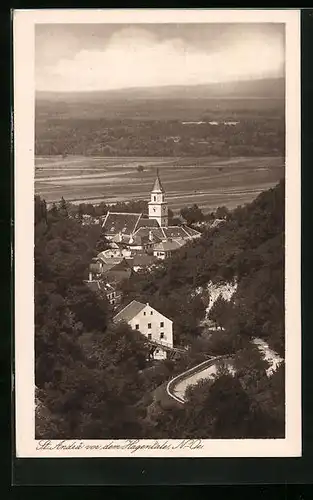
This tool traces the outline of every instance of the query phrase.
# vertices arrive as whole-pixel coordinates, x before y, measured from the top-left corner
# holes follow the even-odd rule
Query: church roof
[[[180,226],[170,226],[168,227],[164,227],[163,230],[164,233],[167,238],[177,238],[190,239],[190,235],[185,231],[184,227]]]
[[[151,227],[158,228],[159,226],[159,225],[156,219],[152,219],[144,218],[142,217],[139,221],[137,227],[137,229],[141,227],[146,227],[153,228]]]
[[[201,232],[198,231],[194,229],[187,226],[183,226],[183,227],[185,231],[190,237],[201,236]]]
[[[146,307],[146,304],[143,304],[135,300],[132,301],[114,317],[114,321],[125,321],[127,322],[134,318],[138,313]]]
[[[164,190],[160,180],[158,171],[157,169],[157,174],[153,189],[152,188],[152,192],[160,192],[164,193]]]
[[[147,236],[149,237],[149,233],[151,232],[154,242],[156,240],[160,240],[164,239],[164,234],[161,228],[159,227],[152,228],[146,227],[139,227],[141,228],[137,229],[134,235],[134,237],[137,236],[142,236],[140,237]]]
[[[110,236],[115,234],[120,233],[128,235],[132,234],[135,230],[140,219],[142,214],[134,213],[110,212],[108,212],[102,226],[105,235],[109,235]]]

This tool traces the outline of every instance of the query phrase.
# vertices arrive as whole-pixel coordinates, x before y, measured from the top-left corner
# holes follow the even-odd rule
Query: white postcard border
[[[300,11],[296,9],[276,10],[266,9],[262,10],[174,9],[152,9],[94,10],[47,9],[43,10],[14,10],[13,23],[14,51],[14,130],[15,178],[14,182],[15,196],[15,371],[16,457],[172,457],[282,457],[301,456],[301,332],[300,243],[301,239],[300,212],[301,199],[300,154]],[[107,440],[91,441],[82,440],[54,441],[45,445],[35,440],[34,355],[34,215],[33,210],[34,188],[34,64],[35,57],[34,36],[35,24],[100,23],[259,23],[266,22],[285,23],[286,29],[286,254],[286,411],[286,439],[222,440],[203,440],[199,443],[183,443],[179,440],[141,440],[137,442]],[[119,451],[113,446],[120,446]]]

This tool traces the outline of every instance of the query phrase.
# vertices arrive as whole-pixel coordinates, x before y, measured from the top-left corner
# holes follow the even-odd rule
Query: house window
[[[115,300],[113,299],[111,303],[112,303],[113,306],[115,304]]]
[[[135,327],[136,330],[139,330],[139,324],[136,324]]]
[[[144,315],[146,315],[146,312],[144,312]]]
[[[156,196],[154,196],[154,201],[156,201]]]
[[[148,329],[151,329],[151,323],[148,323]]]
[[[150,315],[153,315],[153,311],[150,311]]]
[[[164,337],[164,332],[161,332],[160,335],[160,339],[163,339]]]
[[[160,322],[160,326],[161,328],[164,327],[164,322]]]
[[[148,339],[151,340],[152,336],[152,334],[150,333],[148,333]]]

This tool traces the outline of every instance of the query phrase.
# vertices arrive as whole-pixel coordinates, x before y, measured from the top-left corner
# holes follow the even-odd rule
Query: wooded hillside
[[[266,376],[267,363],[262,360],[257,348],[251,345],[250,339],[257,336],[265,340],[283,356],[284,352],[284,184],[280,183],[275,188],[263,193],[252,203],[231,212],[225,222],[216,228],[205,231],[199,240],[186,246],[152,273],[144,272],[135,275],[124,284],[125,302],[135,298],[151,304],[174,321],[176,344],[190,344],[189,354],[178,361],[147,362],[148,345],[144,336],[125,325],[116,326],[111,323],[111,311],[104,297],[94,295],[83,283],[84,274],[101,236],[98,226],[84,226],[77,220],[69,218],[64,204],[47,211],[43,200],[35,199],[35,313],[36,383],[41,404],[36,417],[36,438],[72,438],[98,439],[136,437],[276,437],[284,435],[284,365],[271,377]],[[235,378],[225,372],[216,382],[205,382],[189,392],[189,402],[182,408],[167,411],[155,402],[154,392],[177,373],[201,361],[204,352],[234,354],[237,371]],[[204,316],[208,298],[205,294],[194,295],[195,288],[214,282],[228,282],[235,279],[239,282],[233,303],[217,302],[213,314],[225,330],[203,333],[198,323]]]

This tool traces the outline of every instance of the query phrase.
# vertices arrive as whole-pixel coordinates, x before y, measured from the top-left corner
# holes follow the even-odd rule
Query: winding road
[[[223,359],[223,356],[217,356],[203,362],[197,365],[192,368],[185,371],[175,377],[168,382],[166,389],[167,393],[171,398],[180,403],[183,404],[186,402],[185,395],[187,387],[197,384],[200,380],[212,378],[216,374],[219,361]]]

